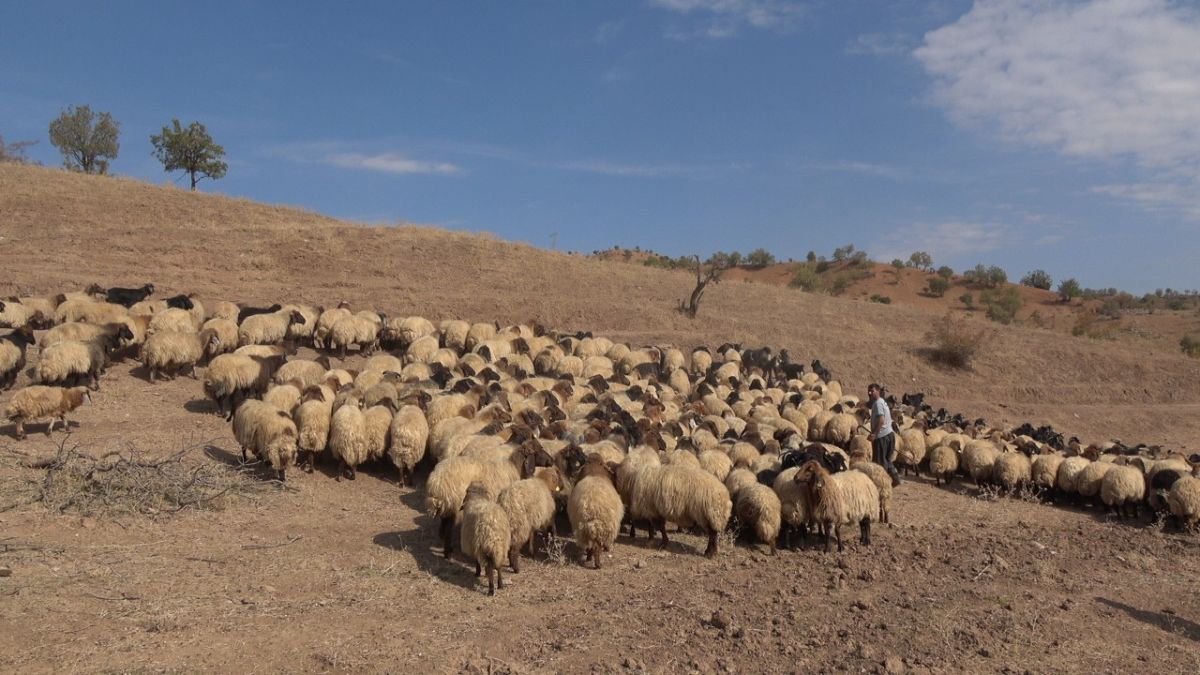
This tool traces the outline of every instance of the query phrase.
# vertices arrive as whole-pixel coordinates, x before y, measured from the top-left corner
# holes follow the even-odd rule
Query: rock
[[[643,567],[643,563],[641,560],[637,560],[634,564],[634,568],[637,569],[642,569]]]
[[[729,616],[721,610],[717,610],[712,615],[709,621],[709,624],[718,629],[722,630],[726,629],[732,624]]]
[[[744,628],[738,627],[732,632],[732,637],[736,639],[742,639],[746,636],[746,632]]]
[[[883,662],[884,671],[890,675],[900,675],[905,672],[906,668],[903,662],[899,657],[893,655],[886,658]]]
[[[12,571],[10,567],[4,566],[0,566],[0,578],[12,576]]]
[[[860,610],[869,610],[872,606],[870,601],[867,599],[857,599],[852,605],[853,608]]]

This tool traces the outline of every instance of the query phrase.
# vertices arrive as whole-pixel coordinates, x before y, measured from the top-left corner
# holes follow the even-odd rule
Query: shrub
[[[1052,286],[1052,280],[1049,274],[1043,270],[1037,269],[1030,272],[1022,278],[1021,283],[1023,285],[1045,290],[1049,290]]]
[[[1058,291],[1064,303],[1069,303],[1074,299],[1081,296],[1083,291],[1079,283],[1073,278],[1069,278],[1059,283]]]
[[[946,278],[940,276],[936,276],[929,279],[926,290],[927,294],[933,297],[943,297],[950,287],[950,281]]]
[[[993,288],[1008,282],[1007,273],[1003,269],[997,266],[990,266],[987,271],[987,282],[989,286]]]
[[[838,296],[845,292],[849,285],[850,281],[845,277],[838,277],[829,288],[829,292],[831,295]]]
[[[817,268],[814,264],[805,263],[798,266],[796,271],[793,277],[789,283],[790,287],[799,289],[810,292],[817,290],[820,284]]]
[[[1200,340],[1193,338],[1186,334],[1180,341],[1180,346],[1183,353],[1194,358],[1200,358]]]
[[[852,263],[860,264],[868,262],[869,258],[867,252],[862,250],[858,250],[852,255],[850,259]]]
[[[1017,311],[1022,307],[1023,303],[1018,290],[1012,286],[999,291],[985,291],[980,297],[981,302],[986,306],[988,319],[1004,324],[1009,324],[1015,319]]]
[[[936,271],[937,275],[948,280],[953,277],[954,271],[951,267],[947,266],[941,266]]]
[[[752,266],[765,266],[775,263],[775,256],[764,248],[757,248],[746,256],[746,263]]]
[[[831,266],[831,263],[823,259],[819,259],[816,266],[815,271],[818,274],[826,272]]]
[[[901,259],[897,258],[890,263],[896,270],[900,270],[904,268],[906,264]]]
[[[814,263],[818,260],[815,251],[810,250],[806,256],[806,261],[810,263]]]
[[[909,263],[912,267],[928,271],[933,269],[933,259],[929,253],[922,251],[918,251],[911,254],[909,259]]]
[[[891,297],[877,294],[870,295],[870,301],[873,302],[883,304],[891,304]]]
[[[931,360],[957,368],[966,368],[972,360],[985,345],[990,336],[988,330],[963,317],[948,313],[934,321],[925,339],[930,343],[929,354]]]
[[[1105,300],[1097,311],[1102,316],[1111,319],[1121,319],[1121,309],[1120,302],[1114,298],[1110,298]]]
[[[968,310],[974,309],[974,298],[970,292],[962,294],[959,299]]]

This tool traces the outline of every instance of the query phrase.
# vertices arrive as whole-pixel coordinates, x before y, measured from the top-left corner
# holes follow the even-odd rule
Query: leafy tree
[[[1003,269],[997,266],[990,266],[987,271],[987,282],[990,287],[994,288],[1008,282],[1007,273]]]
[[[849,257],[855,251],[855,247],[852,243],[835,249],[833,253],[833,260],[836,262],[841,262]]]
[[[1052,286],[1052,280],[1049,274],[1045,270],[1037,269],[1030,272],[1022,278],[1021,283],[1023,285],[1045,290],[1049,290]]]
[[[756,266],[765,266],[775,263],[775,256],[764,248],[758,248],[753,251],[746,257],[746,261],[749,265]]]
[[[810,250],[806,256],[806,262],[813,263],[817,261],[817,255],[814,251]]]
[[[948,280],[952,278],[954,274],[954,272],[952,268],[948,266],[942,266],[937,269],[936,274],[941,277]]]
[[[855,263],[864,263],[869,260],[868,253],[864,250],[859,250],[854,252],[850,259]]]
[[[943,297],[945,293],[949,290],[951,284],[948,279],[940,276],[936,276],[929,279],[926,291],[931,297]]]
[[[909,260],[910,266],[927,271],[932,270],[933,266],[933,259],[929,253],[922,251],[918,251],[911,254]]]
[[[898,258],[892,260],[891,265],[897,270],[902,270],[905,266],[905,262]]]
[[[1075,278],[1069,278],[1059,283],[1058,291],[1064,303],[1069,303],[1074,299],[1082,295],[1082,288]]]
[[[206,177],[214,180],[224,177],[228,167],[222,159],[224,152],[223,147],[215,143],[207,131],[204,125],[198,122],[193,122],[186,127],[182,127],[178,119],[173,119],[171,127],[163,126],[161,134],[151,136],[151,142],[154,147],[154,155],[164,166],[166,172],[181,170],[189,175],[191,183],[191,190],[195,191],[198,181]]]
[[[108,112],[94,113],[88,105],[66,108],[49,126],[50,141],[63,155],[65,168],[86,173],[107,174],[109,161],[117,156],[119,149],[119,125]]]
[[[968,292],[961,295],[959,299],[964,305],[968,310],[974,309],[974,299],[972,294]]]

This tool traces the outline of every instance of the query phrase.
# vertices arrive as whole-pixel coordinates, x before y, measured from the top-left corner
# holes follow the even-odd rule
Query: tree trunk
[[[194,171],[189,172],[191,183],[191,192],[196,190],[197,181],[196,172]]]

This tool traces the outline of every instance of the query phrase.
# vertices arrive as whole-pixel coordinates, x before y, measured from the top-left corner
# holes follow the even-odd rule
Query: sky
[[[766,248],[783,260],[852,243],[884,262],[920,249],[956,269],[1000,264],[1014,280],[1035,267],[1094,286],[1139,291],[1200,288],[1200,3],[1165,0],[654,0],[463,2],[27,2],[0,0],[0,134],[8,141],[37,140],[28,156],[51,167],[62,164],[46,128],[65,106],[87,104],[121,123],[121,146],[112,173],[185,185],[153,159],[149,137],[174,118],[201,121],[227,152],[228,175],[199,185],[205,191],[300,207],[368,223],[412,222],[495,234],[505,239],[572,251],[638,246],[672,255]]]

